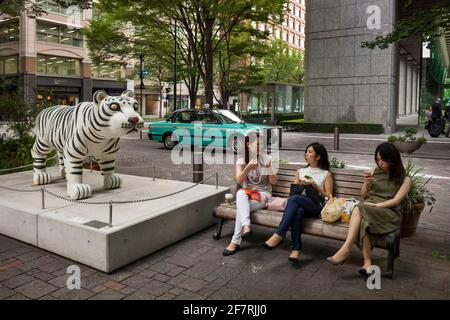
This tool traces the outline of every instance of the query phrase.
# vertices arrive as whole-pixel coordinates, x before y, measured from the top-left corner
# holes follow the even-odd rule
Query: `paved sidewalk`
[[[337,267],[331,265],[324,260],[339,248],[342,242],[304,235],[304,251],[299,265],[291,265],[287,260],[290,250],[290,239],[271,252],[263,248],[260,244],[273,233],[272,229],[254,226],[254,238],[243,243],[241,251],[230,257],[223,257],[221,253],[230,240],[234,223],[226,223],[220,240],[214,240],[212,227],[141,259],[111,274],[106,274],[82,265],[81,290],[67,290],[67,266],[77,263],[4,236],[0,236],[0,299],[234,299],[446,299],[450,299],[450,218],[448,207],[450,196],[450,168],[448,160],[430,159],[415,159],[416,165],[425,167],[424,173],[436,176],[430,183],[430,187],[437,195],[438,203],[429,215],[427,211],[422,214],[417,235],[401,241],[401,256],[396,261],[394,280],[382,278],[381,290],[369,291],[356,271],[362,263],[362,256],[357,248],[353,248],[352,256],[345,265]],[[160,144],[146,140],[130,139],[122,145],[117,164],[119,173],[124,173],[151,176],[152,172],[150,165],[152,161],[170,169],[180,169],[186,172],[158,170],[158,177],[191,180],[193,176],[187,171],[192,168],[187,165],[176,167],[170,163],[170,152],[161,149]],[[336,156],[350,165],[361,166],[374,166],[373,155],[337,154],[330,150],[330,157]],[[234,165],[211,165],[205,166],[205,170],[218,170],[221,185],[233,187]],[[280,158],[293,162],[304,162],[302,151],[281,151]],[[387,251],[374,249],[374,263],[385,269],[387,260]],[[355,148],[364,148],[366,141],[353,142]],[[293,135],[292,139],[304,142],[302,137]]]

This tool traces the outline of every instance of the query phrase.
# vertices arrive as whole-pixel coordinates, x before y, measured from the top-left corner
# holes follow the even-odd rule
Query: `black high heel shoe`
[[[265,242],[262,244],[266,249],[271,250],[272,250],[281,244],[284,240],[283,237],[280,242],[276,245],[275,246],[271,246],[269,245]]]

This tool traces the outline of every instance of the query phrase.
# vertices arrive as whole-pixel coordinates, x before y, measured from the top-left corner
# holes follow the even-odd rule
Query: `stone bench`
[[[361,200],[361,189],[363,182],[364,170],[352,169],[340,169],[332,168],[331,172],[333,176],[334,184],[334,189],[333,196],[338,197],[355,198]],[[305,234],[345,241],[348,231],[348,223],[337,222],[332,224],[324,222],[319,218],[306,218],[304,221],[304,228],[303,233]],[[394,232],[384,235],[378,237],[376,247],[388,250],[388,260],[387,269],[385,276],[392,279],[394,268],[394,260],[399,256],[400,234],[400,228]],[[273,186],[272,195],[278,197],[289,198],[290,185],[294,180],[295,171],[301,166],[292,164],[280,164],[277,184]],[[235,202],[231,203],[225,202],[214,208],[214,216],[219,219],[216,229],[213,236],[217,241],[220,237],[224,220],[235,220],[236,214],[236,207]],[[264,210],[259,210],[251,213],[251,220],[252,224],[269,227],[277,228],[282,218],[283,212]]]

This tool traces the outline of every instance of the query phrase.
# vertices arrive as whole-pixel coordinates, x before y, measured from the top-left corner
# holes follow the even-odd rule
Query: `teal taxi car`
[[[198,145],[216,147],[229,148],[237,153],[242,152],[245,141],[245,137],[251,132],[259,132],[266,133],[276,128],[266,125],[252,124],[246,123],[229,110],[217,109],[178,109],[166,121],[152,122],[149,125],[148,136],[150,140],[162,142],[165,148],[171,150],[176,144],[191,145]]]

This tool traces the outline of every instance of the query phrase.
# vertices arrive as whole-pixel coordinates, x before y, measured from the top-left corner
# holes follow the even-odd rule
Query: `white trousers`
[[[236,192],[236,208],[237,206],[236,215],[235,230],[231,242],[235,244],[240,245],[242,238],[242,227],[250,225],[250,212],[251,212],[265,208],[267,200],[270,198],[271,194],[267,192],[261,192],[261,202],[254,200],[249,200],[249,196],[245,192],[245,191],[241,189]]]

